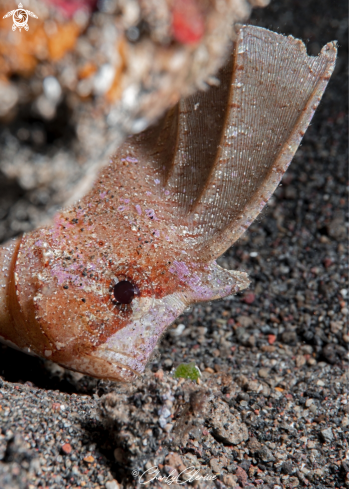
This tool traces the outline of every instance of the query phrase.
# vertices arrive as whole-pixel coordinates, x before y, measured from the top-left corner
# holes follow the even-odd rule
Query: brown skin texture
[[[158,299],[182,289],[177,276],[168,271],[174,259],[181,259],[177,245],[163,237],[171,233],[157,208],[153,219],[145,213],[144,198],[147,186],[125,192],[125,182],[133,179],[139,163],[121,161],[125,155],[121,155],[114,160],[99,179],[91,193],[72,208],[57,215],[53,226],[38,230],[23,237],[18,254],[14,272],[16,277],[11,309],[16,331],[20,331],[25,339],[25,345],[37,354],[63,364],[73,358],[78,358],[93,351],[117,331],[125,327],[133,316],[133,303],[126,305],[117,304],[113,296],[113,285],[120,280],[127,280],[136,285],[140,292],[139,299]],[[136,206],[143,207],[141,216],[137,211]]]

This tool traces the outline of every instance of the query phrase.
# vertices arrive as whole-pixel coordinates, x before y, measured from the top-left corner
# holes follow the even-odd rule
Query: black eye
[[[140,294],[140,292],[137,286],[126,280],[124,280],[119,282],[114,286],[113,291],[114,297],[117,302],[123,304],[130,304],[135,296]]]

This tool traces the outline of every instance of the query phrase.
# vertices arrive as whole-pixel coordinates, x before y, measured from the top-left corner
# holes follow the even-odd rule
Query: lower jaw
[[[108,360],[101,358],[93,354],[89,354],[80,358],[75,359],[69,362],[65,361],[63,367],[97,378],[114,381],[125,382],[131,382],[139,378],[140,372],[139,373],[127,366],[120,363],[109,362]]]

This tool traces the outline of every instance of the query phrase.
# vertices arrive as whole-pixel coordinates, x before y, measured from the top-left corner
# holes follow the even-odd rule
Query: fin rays
[[[244,232],[261,211],[282,178],[308,126],[325,89],[334,67],[336,56],[336,43],[328,43],[317,57],[307,56],[303,42],[255,26],[239,26],[232,56],[227,64],[219,73],[220,86],[210,87],[207,92],[200,92],[182,101],[167,114],[157,126],[136,138],[136,144],[143,154],[147,167],[154,169],[162,186],[155,189],[174,226],[184,229],[190,241],[189,248],[195,247],[195,255],[201,254],[204,260],[216,259]]]

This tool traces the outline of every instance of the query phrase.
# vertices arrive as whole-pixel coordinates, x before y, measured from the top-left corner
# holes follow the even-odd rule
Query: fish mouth
[[[153,306],[142,318],[135,318],[126,326],[113,335],[103,344],[99,345],[97,349],[90,353],[91,357],[112,366],[121,380],[132,380],[143,373],[160,337],[166,329],[174,320],[185,309],[186,305],[180,294],[172,294],[159,299],[155,299]]]
[[[85,355],[77,361],[74,361],[70,363],[64,362],[63,367],[97,378],[120,382],[131,382],[136,380],[139,376],[141,372],[138,372],[128,365],[127,364],[127,358],[125,364],[119,361],[114,358],[111,360],[102,357],[94,353],[90,353]]]

